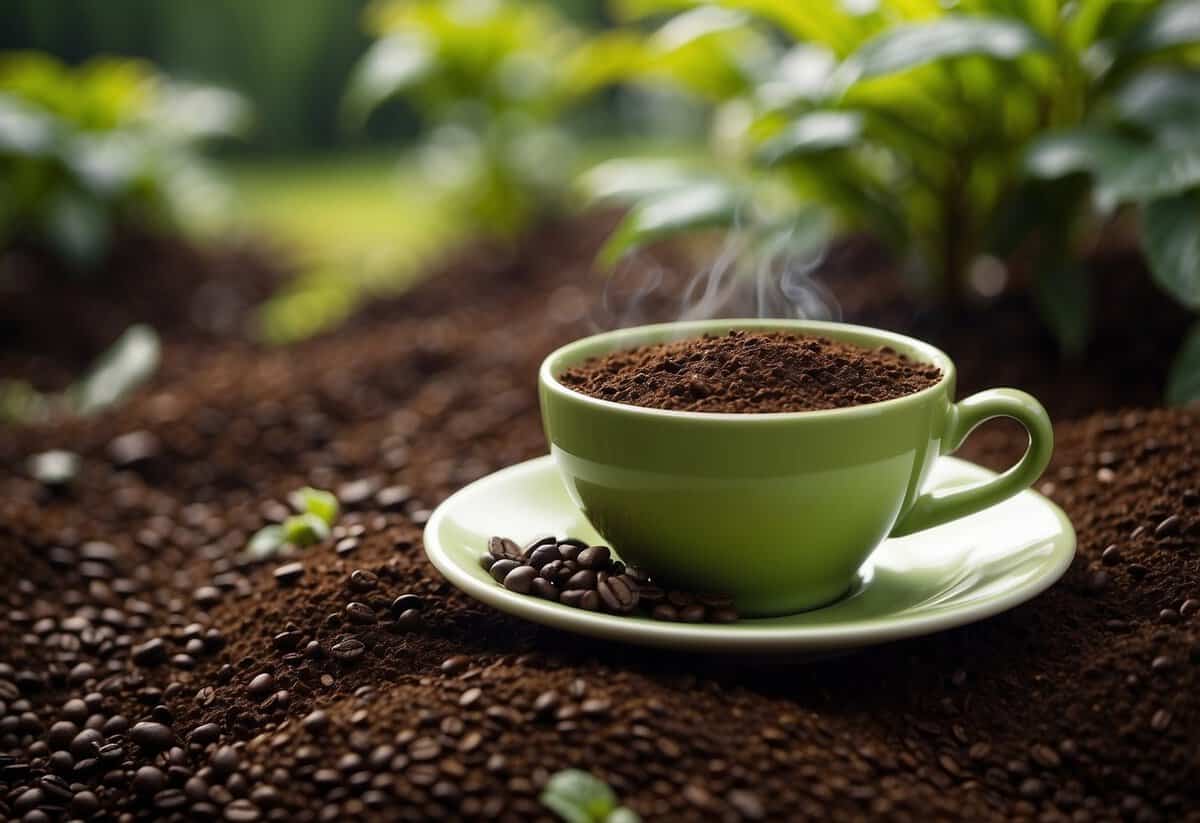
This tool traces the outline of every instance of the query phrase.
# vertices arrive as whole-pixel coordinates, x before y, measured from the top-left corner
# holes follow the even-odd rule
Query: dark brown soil
[[[719,336],[706,336],[611,353],[564,372],[558,379],[565,385],[591,397],[637,406],[673,410],[724,413],[772,413],[844,408],[898,398],[935,385],[942,375],[937,367],[912,361],[888,348],[873,350],[821,337],[735,331]]]
[[[109,256],[98,270],[82,272],[59,269],[43,252],[24,248],[0,250],[0,378],[24,378],[43,391],[63,389],[132,324],[145,322],[175,343],[207,343],[247,337],[250,312],[277,288],[286,271],[267,250],[241,241],[204,247],[187,241],[128,229],[117,237]]]
[[[1040,487],[1067,510],[1079,533],[1079,555],[1062,582],[1026,605],[973,626],[807,665],[647,653],[551,631],[499,614],[456,592],[424,559],[419,535],[430,508],[463,483],[545,450],[533,390],[537,363],[553,347],[590,330],[580,253],[559,228],[542,235],[534,253],[505,260],[479,253],[402,299],[371,308],[357,326],[282,352],[168,345],[168,358],[189,352],[188,371],[169,370],[117,412],[54,426],[0,432],[0,818],[303,820],[549,819],[534,798],[547,775],[568,765],[593,770],[648,820],[832,820],[1196,820],[1200,801],[1200,414],[1127,408],[1058,423],[1056,456]],[[331,540],[292,557],[256,564],[239,557],[248,535],[279,516],[285,493],[305,483],[339,490],[348,506]],[[73,488],[49,493],[25,475],[24,458],[47,448],[70,448],[84,458]],[[973,436],[964,452],[997,468],[1011,462],[1023,444],[1006,429],[992,428]],[[1072,390],[1116,401],[1124,379],[1086,362],[1076,367],[1089,378],[1042,399],[1068,406]],[[392,602],[405,593],[422,600],[418,621],[409,616]],[[988,373],[981,357],[971,378],[983,385],[1014,381]],[[291,561],[302,564],[300,577],[273,572]],[[138,431],[139,451],[113,440]]]

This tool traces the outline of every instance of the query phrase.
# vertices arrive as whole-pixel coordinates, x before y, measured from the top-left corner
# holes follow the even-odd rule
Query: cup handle
[[[1049,462],[1053,447],[1053,432],[1049,417],[1043,406],[1027,392],[1006,388],[996,388],[977,393],[951,406],[942,440],[941,454],[948,454],[957,450],[976,427],[987,420],[998,417],[1008,417],[1016,420],[1026,429],[1030,442],[1021,460],[1002,474],[966,488],[932,491],[921,494],[893,529],[890,536],[897,537],[930,528],[984,509],[1002,501],[1029,487],[1041,474]]]

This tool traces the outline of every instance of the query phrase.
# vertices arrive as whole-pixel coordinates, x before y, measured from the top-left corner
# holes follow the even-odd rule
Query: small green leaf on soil
[[[586,772],[574,769],[556,772],[549,780],[540,798],[542,803],[569,823],[602,823],[617,809],[617,798],[609,786],[601,780]]]
[[[306,546],[322,542],[329,537],[330,530],[329,524],[319,516],[309,513],[305,513],[290,517],[284,521],[282,528],[285,541],[297,546]]]
[[[110,349],[103,354],[88,375],[70,389],[76,410],[82,414],[88,414],[112,405],[132,392],[152,376],[159,364],[161,347],[158,336],[153,329],[144,325],[135,325],[126,330]]]
[[[272,557],[279,552],[286,541],[283,527],[279,525],[269,525],[259,530],[250,540],[244,553],[252,560],[264,560]]]
[[[340,505],[335,495],[330,492],[305,486],[289,495],[289,502],[298,513],[315,515],[331,527],[337,521],[340,511]]]

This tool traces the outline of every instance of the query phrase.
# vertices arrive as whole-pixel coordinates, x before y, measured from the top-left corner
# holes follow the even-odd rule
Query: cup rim
[[[873,416],[907,404],[919,403],[944,389],[955,377],[955,364],[945,352],[919,339],[873,327],[839,322],[787,319],[738,318],[719,318],[707,320],[666,322],[615,329],[579,338],[556,349],[544,358],[539,368],[539,382],[546,389],[568,400],[611,412],[639,417],[704,421],[738,422],[743,425],[753,425],[757,422],[768,422]],[[561,383],[551,369],[553,363],[568,356],[572,350],[601,342],[606,339],[678,330],[683,337],[699,335],[714,329],[729,331],[740,329],[753,330],[777,330],[819,334],[842,340],[838,331],[873,337],[883,343],[892,343],[920,353],[924,361],[939,367],[942,377],[932,385],[916,392],[896,398],[840,408],[779,412],[706,412],[660,409],[600,399],[575,390]],[[644,344],[634,343],[631,348]]]

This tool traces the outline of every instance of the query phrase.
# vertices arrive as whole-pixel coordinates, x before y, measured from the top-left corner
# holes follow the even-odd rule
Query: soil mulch
[[[204,245],[127,228],[118,235],[106,260],[95,271],[71,271],[55,266],[43,251],[26,247],[0,249],[0,378],[26,378],[42,391],[60,390],[83,371],[130,325],[145,322],[175,343],[210,343],[245,336],[251,311],[274,292],[284,278],[287,267],[278,266],[278,253],[244,241]]]
[[[549,819],[535,798],[548,774],[571,765],[598,773],[646,820],[937,819],[1199,820],[1200,794],[1200,412],[1126,408],[1058,424],[1056,456],[1040,487],[1068,511],[1080,535],[1079,555],[1062,582],[1025,606],[973,626],[807,665],[651,653],[574,637],[521,622],[477,604],[445,583],[424,558],[419,534],[431,508],[470,479],[545,451],[533,385],[537,362],[553,346],[591,330],[580,256],[569,244],[548,242],[536,258],[518,256],[502,265],[484,254],[397,301],[372,308],[357,326],[292,349],[254,353],[213,345],[183,374],[165,374],[118,411],[57,426],[0,431],[0,807],[0,816],[31,821],[65,819]],[[255,563],[240,556],[249,534],[283,516],[283,496],[304,483],[337,490],[348,508],[330,540],[293,556]],[[81,474],[68,491],[48,492],[25,475],[24,458],[47,448],[70,448],[83,456]],[[990,428],[970,440],[966,454],[996,467],[1010,462],[1020,445],[1005,429]]]

